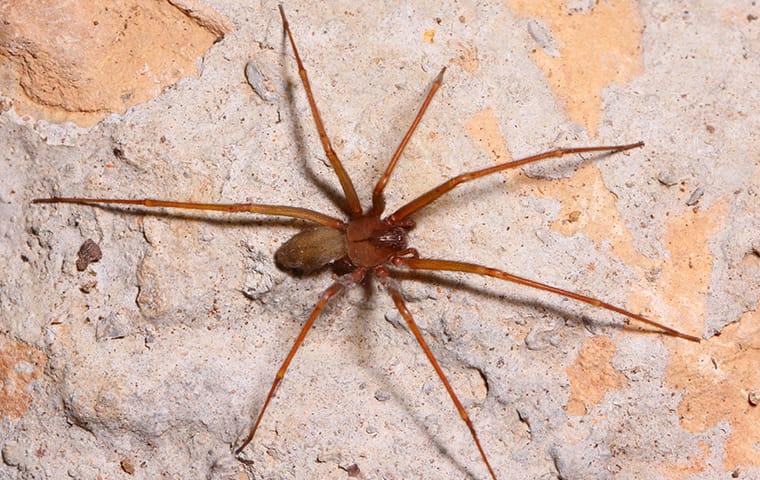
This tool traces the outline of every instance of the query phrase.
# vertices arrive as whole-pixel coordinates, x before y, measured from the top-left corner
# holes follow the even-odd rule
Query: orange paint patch
[[[610,245],[612,253],[629,265],[637,265],[642,271],[657,266],[658,262],[643,255],[634,247],[634,240],[617,209],[616,197],[609,191],[604,183],[599,170],[594,164],[586,163],[570,178],[551,181],[530,178],[524,175],[519,170],[511,172],[519,181],[510,186],[511,190],[523,195],[555,199],[562,203],[559,218],[550,224],[552,229],[566,236],[583,234],[601,248],[603,243]],[[488,154],[494,163],[501,163],[513,160],[506,141],[500,130],[497,118],[490,107],[473,115],[465,125],[467,132],[480,148]]]
[[[539,48],[534,51],[533,59],[543,71],[556,97],[562,102],[570,120],[584,126],[591,136],[595,136],[601,120],[602,91],[612,83],[625,83],[644,71],[641,53],[641,36],[643,24],[635,2],[631,0],[609,0],[595,4],[589,12],[574,12],[569,15],[564,0],[507,0],[509,8],[519,16],[537,18],[545,23],[555,40],[560,56],[552,57]]]
[[[642,268],[651,268],[656,263],[636,250],[632,234],[625,224],[617,209],[617,198],[609,191],[604,183],[599,170],[594,164],[586,163],[570,178],[548,183],[538,192],[534,186],[530,186],[533,191],[540,196],[553,198],[562,202],[558,220],[551,223],[551,228],[564,235],[571,236],[582,233],[594,242],[598,249],[604,243],[608,244],[613,254],[628,264],[635,264]]]
[[[457,65],[465,71],[469,73],[476,73],[479,69],[479,56],[477,47],[471,43],[465,44],[458,41],[453,47],[456,53],[455,57],[450,58],[449,62]]]
[[[40,377],[45,363],[45,355],[40,351],[27,345],[0,336],[0,378],[2,382],[0,386],[0,415],[12,419],[20,418],[28,409],[33,398],[27,388],[31,382]]]
[[[661,259],[648,258],[636,249],[634,239],[617,209],[617,199],[605,186],[598,167],[586,163],[571,178],[546,182],[526,181],[519,184],[521,192],[535,196],[555,199],[561,203],[559,218],[550,224],[552,229],[568,236],[581,234],[593,241],[598,248],[609,244],[609,251],[632,269],[638,280],[628,296],[627,308],[634,312],[644,313],[659,322],[692,334],[700,335],[704,325],[705,298],[712,269],[712,257],[708,243],[711,235],[719,226],[728,206],[728,201],[720,201],[707,210],[688,209],[679,217],[674,218],[666,225],[665,242],[670,257]]]
[[[0,35],[0,88],[13,98],[15,110],[21,114],[56,121],[73,121],[81,125],[91,125],[112,112],[122,112],[131,106],[155,97],[165,88],[183,77],[197,72],[196,61],[212,44],[233,27],[228,22],[208,7],[192,2],[143,1],[135,0],[92,2],[77,0],[67,2],[20,0],[0,3],[0,15],[5,23],[4,35]]]
[[[665,228],[664,242],[670,256],[660,259],[648,258],[636,250],[633,237],[619,214],[615,197],[605,186],[598,169],[592,165],[584,165],[572,178],[550,181],[534,180],[518,174],[519,181],[512,185],[520,194],[557,199],[562,205],[559,217],[550,227],[565,235],[582,234],[599,246],[606,241],[612,253],[626,263],[639,279],[629,296],[626,307],[635,312],[641,312],[662,323],[699,336],[704,329],[705,301],[713,268],[713,258],[709,245],[711,237],[722,225],[728,211],[729,199],[720,200],[707,209],[687,209],[679,216],[671,217]],[[702,432],[722,421],[730,423],[732,431],[725,445],[724,465],[727,469],[760,466],[760,406],[752,406],[747,399],[750,392],[760,393],[760,304],[755,312],[744,315],[739,322],[724,329],[721,335],[699,344],[668,337],[661,337],[670,351],[670,360],[666,373],[666,381],[673,389],[685,391],[679,410],[682,426],[690,432]],[[595,337],[584,344],[576,362],[566,370],[572,388],[566,411],[570,415],[584,415],[589,407],[599,403],[608,391],[625,387],[625,378],[609,364],[615,350],[615,342],[605,337]],[[465,125],[469,134],[495,161],[507,161],[511,158],[493,112],[488,109],[474,115]],[[709,452],[706,444],[700,444],[702,452],[689,463],[663,466],[663,472],[671,478],[679,478],[704,470]]]
[[[721,224],[728,207],[728,202],[724,199],[706,210],[686,210],[682,216],[673,219],[666,227],[665,242],[670,257],[659,262],[657,269],[660,273],[655,282],[643,286],[629,295],[628,306],[636,311],[645,311],[651,308],[662,322],[693,334],[700,335],[704,327],[705,301],[713,264],[713,257],[709,248],[709,241],[712,234]],[[642,267],[634,263],[633,267]]]
[[[740,321],[725,328],[720,335],[700,344],[683,344],[671,349],[671,360],[666,373],[666,380],[673,388],[686,390],[678,409],[682,427],[691,432],[703,432],[723,421],[730,423],[731,433],[725,445],[724,465],[726,469],[732,470],[738,467],[760,467],[760,406],[752,406],[748,400],[749,392],[760,392],[760,303],[756,310],[743,315]]]
[[[709,445],[705,442],[699,442],[700,454],[695,458],[687,457],[687,462],[683,463],[664,465],[661,470],[666,477],[673,479],[679,479],[688,478],[687,476],[701,472],[705,469],[708,456],[710,452]]]
[[[586,341],[574,363],[566,369],[571,388],[568,403],[566,408],[568,415],[585,415],[589,408],[600,403],[607,392],[625,387],[628,383],[624,375],[614,369],[610,362],[616,351],[616,345],[609,337],[597,336]]]
[[[487,152],[493,161],[497,163],[509,162],[512,158],[499,127],[498,121],[491,108],[488,108],[473,115],[470,120],[466,123],[465,127],[469,135],[477,144],[482,149]]]
[[[596,168],[589,166],[581,169],[573,178],[551,182],[543,186],[527,185],[535,194],[556,198],[562,202],[562,215],[551,227],[568,235],[582,233],[599,245],[604,239],[610,242],[612,252],[632,268],[640,280],[630,294],[626,307],[635,312],[641,312],[662,323],[688,333],[700,335],[704,328],[705,303],[713,267],[713,257],[708,244],[714,232],[719,229],[728,210],[729,202],[723,199],[706,210],[688,209],[667,224],[664,241],[670,257],[662,259],[651,259],[642,255],[636,250],[630,233],[625,227],[617,211],[614,196],[607,191]],[[662,336],[670,351],[671,359],[666,380],[675,389],[686,389],[686,396],[679,409],[683,427],[692,432],[701,432],[724,420],[731,423],[733,430],[726,444],[725,465],[727,469],[760,465],[760,407],[750,407],[747,398],[749,388],[760,390],[760,313],[756,313],[738,325],[727,327],[721,336],[699,344]],[[677,465],[668,466],[668,471],[674,478],[704,469],[704,457],[689,466]],[[584,405],[571,393],[568,414],[582,414]],[[577,387],[571,378],[571,388],[586,391],[591,387],[581,384]],[[644,278],[648,272],[659,272],[650,283]],[[572,222],[570,216],[574,211],[582,212]],[[583,378],[579,370],[575,377]]]

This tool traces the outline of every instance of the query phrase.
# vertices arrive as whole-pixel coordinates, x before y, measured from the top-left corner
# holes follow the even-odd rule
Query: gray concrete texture
[[[410,309],[468,411],[500,479],[760,479],[760,408],[749,400],[760,391],[760,118],[757,79],[760,72],[760,7],[749,1],[659,2],[655,1],[489,2],[287,2],[285,6],[329,133],[366,206],[375,182],[441,66],[449,66],[443,84],[387,188],[388,205],[395,208],[457,173],[564,146],[646,142],[646,147],[611,156],[567,157],[486,178],[457,190],[417,215],[410,242],[425,256],[473,261],[604,299],[705,338],[702,344],[624,329],[617,315],[532,289],[465,275],[410,275],[400,282]],[[0,479],[332,479],[487,478],[485,467],[443,387],[382,287],[354,288],[330,303],[296,357],[252,444],[236,459],[230,450],[244,436],[298,330],[333,274],[296,277],[275,267],[273,252],[305,223],[246,215],[29,204],[33,198],[55,195],[291,204],[337,215],[338,183],[320,146],[274,2],[207,2],[230,27],[192,61],[192,71],[122,110],[62,111],[58,117],[21,112],[25,100],[4,90],[0,123],[0,371],[4,375],[0,396]],[[77,251],[88,238],[99,246],[103,258],[79,271]]]

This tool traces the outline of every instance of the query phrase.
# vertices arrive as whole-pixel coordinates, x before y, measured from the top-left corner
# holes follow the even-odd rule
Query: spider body
[[[406,204],[388,216],[382,217],[385,206],[383,191],[403,151],[422,118],[431,100],[442,83],[444,68],[434,80],[415,118],[395,151],[372,193],[372,208],[364,212],[350,178],[331,145],[315,102],[309,81],[283,10],[280,6],[283,25],[290,42],[323,149],[340,182],[346,202],[347,221],[305,208],[280,205],[242,203],[197,203],[150,199],[123,199],[64,197],[36,199],[32,203],[68,203],[88,205],[135,205],[151,208],[156,207],[259,214],[301,219],[317,225],[293,236],[275,252],[275,261],[284,268],[309,273],[331,264],[341,265],[347,274],[337,279],[321,295],[277,372],[257,417],[248,430],[248,436],[233,449],[236,454],[241,452],[252,440],[272,399],[290,364],[312,326],[328,302],[347,287],[357,284],[371,274],[379,279],[425,354],[450,397],[460,417],[466,425],[490,477],[495,480],[496,474],[481,444],[470,417],[454,391],[413,318],[393,277],[397,270],[418,271],[452,271],[486,276],[563,296],[626,316],[626,323],[632,319],[656,328],[662,333],[695,341],[699,339],[639,315],[594,298],[538,282],[493,268],[459,261],[421,258],[416,250],[408,247],[407,233],[414,227],[414,222],[408,218],[456,187],[484,176],[545,159],[586,152],[615,153],[642,147],[644,142],[623,145],[561,148],[459,175],[444,182]]]
[[[392,260],[395,256],[404,252],[407,246],[407,231],[414,226],[409,223],[400,223],[380,219],[379,215],[368,214],[357,218],[350,221],[346,229],[346,235],[348,247],[347,257],[351,264],[359,268],[368,268],[377,267]]]
[[[296,234],[281,246],[275,254],[275,261],[279,267],[295,272],[307,274],[316,271],[329,264],[346,257],[348,250],[348,242],[345,232],[328,227],[314,227],[302,231]]]
[[[300,273],[311,273],[333,263],[339,264],[342,270],[369,269],[379,267],[387,263],[391,263],[396,256],[408,253],[407,244],[407,232],[415,225],[409,221],[397,222],[381,219],[378,215],[370,213],[350,220],[343,228],[317,227],[303,230],[292,237],[279,248],[275,254],[275,260],[280,267]]]

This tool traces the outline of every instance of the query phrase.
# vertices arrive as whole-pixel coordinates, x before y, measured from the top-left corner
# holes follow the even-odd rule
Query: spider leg
[[[96,198],[62,197],[34,199],[31,203],[40,204],[64,203],[88,205],[135,205],[154,208],[163,207],[185,209],[219,211],[233,213],[253,213],[266,215],[279,216],[302,219],[340,230],[345,230],[346,225],[343,221],[315,211],[303,208],[279,205],[272,205],[245,203],[225,204],[217,204],[182,202],[151,199],[118,199]]]
[[[427,270],[448,271],[470,273],[491,277],[553,293],[560,295],[601,308],[615,312],[648,325],[661,329],[661,333],[699,343],[701,339],[699,337],[687,334],[666,326],[642,316],[628,311],[594,298],[541,283],[521,277],[496,269],[470,263],[455,261],[404,257],[394,259],[394,264],[403,265],[415,270]]]
[[[269,405],[292,360],[303,342],[307,334],[322,311],[329,300],[343,289],[345,285],[339,280],[331,285],[328,289],[323,292],[311,313],[308,319],[302,328],[285,359],[278,370],[262,407],[255,422],[251,428],[247,436],[241,445],[235,449],[235,455],[240,454],[252,440],[261,421],[265,412]]]
[[[306,70],[299,54],[282,5],[278,5],[284,28],[291,44],[298,68],[298,72],[302,82],[314,120],[323,149],[337,175],[345,195],[349,211],[352,216],[359,216],[362,212],[361,205],[351,179],[342,164],[334,150],[327,134],[315,100],[313,94]]]
[[[414,213],[433,202],[446,193],[452,190],[459,185],[490,174],[518,167],[530,163],[550,158],[560,157],[570,154],[593,152],[605,152],[616,153],[644,146],[643,141],[634,144],[611,146],[581,147],[556,149],[521,159],[462,174],[452,178],[429,191],[403,206],[387,218],[390,222],[395,222],[401,220]]]
[[[434,95],[441,86],[446,67],[443,67],[433,82],[416,116],[393,154],[385,171],[374,187],[372,199],[373,202],[372,213],[379,215],[384,209],[384,204],[383,191],[400,157],[424,115]]]
[[[456,408],[460,416],[467,426],[492,479],[496,480],[496,476],[491,466],[487,456],[482,447],[475,429],[469,415],[460,401],[435,357],[423,337],[419,328],[407,308],[402,296],[398,290],[388,282],[384,282],[388,292],[392,298],[396,307],[402,316],[406,321],[410,330],[413,334],[422,349],[439,377]]]

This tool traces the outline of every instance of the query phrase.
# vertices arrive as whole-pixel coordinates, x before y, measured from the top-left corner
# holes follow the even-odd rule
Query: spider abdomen
[[[343,231],[327,227],[317,227],[302,231],[295,235],[280,247],[275,254],[276,264],[286,269],[306,273],[314,271],[347,255],[347,246],[346,235]]]

